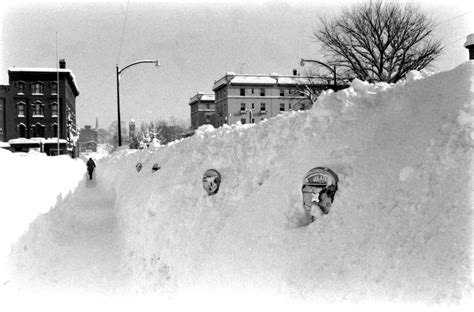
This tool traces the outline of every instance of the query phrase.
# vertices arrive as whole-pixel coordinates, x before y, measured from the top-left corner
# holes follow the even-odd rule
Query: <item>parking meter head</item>
[[[203,186],[204,190],[209,194],[207,195],[213,195],[217,193],[218,192],[221,180],[221,176],[219,172],[218,171],[213,169],[209,169],[204,173],[203,178]]]
[[[303,204],[308,210],[313,204],[317,204],[325,214],[329,213],[330,208],[334,200],[334,197],[338,188],[338,178],[334,171],[326,167],[315,167],[307,172],[303,180],[302,190],[303,196]]]

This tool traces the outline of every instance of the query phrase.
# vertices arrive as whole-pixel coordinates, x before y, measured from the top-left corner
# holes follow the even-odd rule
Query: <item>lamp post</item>
[[[302,59],[301,59],[300,63],[301,67],[302,65],[303,67],[306,62],[310,62],[319,64],[327,68],[333,73],[334,85],[335,86],[337,86],[336,67],[334,64],[333,67],[330,67],[330,65],[324,63],[316,60]]]
[[[154,63],[156,67],[160,67],[160,62],[157,60],[141,60],[130,64],[120,69],[118,63],[116,66],[116,74],[117,94],[117,102],[118,122],[118,145],[121,146],[121,129],[120,108],[120,95],[119,86],[120,88],[119,80],[120,74],[128,68],[135,65],[143,63]]]

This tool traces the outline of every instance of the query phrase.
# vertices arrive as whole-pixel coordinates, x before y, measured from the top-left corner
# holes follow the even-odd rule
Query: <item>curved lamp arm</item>
[[[126,66],[117,72],[119,76],[123,71],[132,66],[142,63],[155,63],[155,66],[158,67],[160,66],[160,64],[159,60],[139,60],[141,61],[137,61]],[[118,65],[117,66],[118,68]]]
[[[121,128],[120,107],[120,75],[123,71],[132,66],[142,63],[154,63],[156,67],[157,67],[161,66],[158,60],[140,60],[126,66],[120,70],[119,71],[119,66],[120,65],[116,64],[116,75],[117,95],[117,101],[118,133],[118,145],[121,146]]]
[[[301,67],[302,65],[303,67],[305,62],[310,62],[317,63],[327,68],[333,73],[335,74],[335,69],[330,67],[330,66],[322,62],[316,60],[302,59],[301,59],[300,63]]]

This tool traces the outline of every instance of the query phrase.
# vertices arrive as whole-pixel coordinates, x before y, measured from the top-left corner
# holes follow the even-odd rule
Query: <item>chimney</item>
[[[471,34],[467,36],[466,42],[464,45],[469,51],[469,59],[472,60],[474,59],[474,34]]]
[[[59,68],[61,69],[65,69],[66,67],[66,63],[65,59],[60,59],[59,62]]]
[[[297,69],[293,69],[293,75],[296,76],[297,76]]]

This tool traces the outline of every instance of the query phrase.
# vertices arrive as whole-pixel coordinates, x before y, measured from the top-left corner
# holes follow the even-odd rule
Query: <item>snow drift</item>
[[[20,235],[24,233],[30,223],[40,214],[46,213],[60,201],[74,191],[84,174],[84,162],[79,160],[74,160],[67,156],[53,157],[48,157],[44,154],[36,152],[26,153],[14,153],[0,148],[0,226],[1,230],[0,241],[0,252],[2,259],[8,254],[10,245],[17,241]]]
[[[463,301],[472,291],[471,263],[473,99],[473,62],[467,62],[452,70],[436,74],[412,72],[406,80],[395,85],[373,84],[355,80],[347,90],[324,93],[310,111],[288,113],[254,125],[236,125],[217,128],[201,127],[193,137],[153,149],[136,151],[122,150],[97,162],[97,186],[111,193],[121,235],[120,253],[134,293],[157,293],[177,296],[196,292],[211,297],[217,293],[248,296],[258,294],[324,302],[343,301],[353,302],[364,301],[435,303]],[[304,174],[314,166],[328,166],[338,174],[340,182],[331,213],[308,225],[308,216],[302,208],[301,185]],[[222,175],[220,190],[215,196],[208,196],[202,188],[202,175],[208,169],[217,169]],[[47,214],[26,232],[12,253],[12,258],[20,259],[26,255],[20,246],[34,244]],[[138,173],[134,166],[140,161],[144,168]],[[67,206],[58,205],[55,210],[67,211]],[[152,173],[155,162],[162,168]]]

